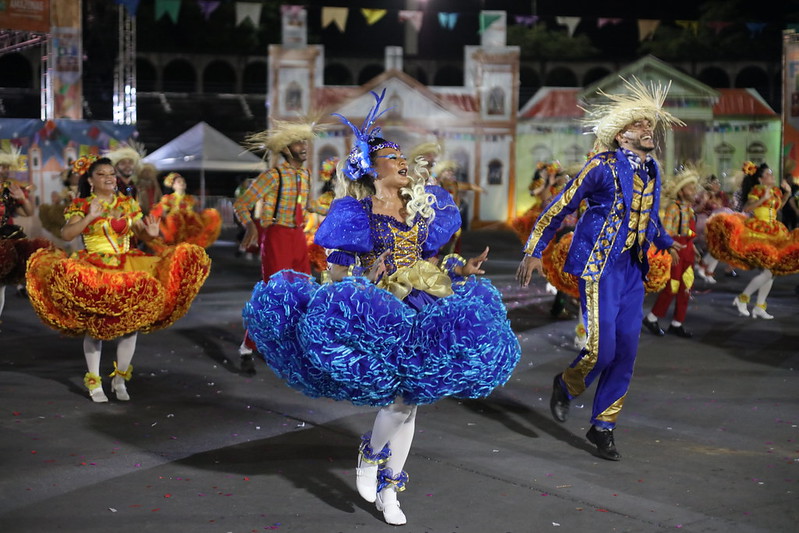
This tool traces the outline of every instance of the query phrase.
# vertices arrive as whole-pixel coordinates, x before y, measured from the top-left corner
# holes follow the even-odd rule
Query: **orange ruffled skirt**
[[[563,270],[568,252],[573,238],[573,232],[568,232],[556,241],[551,241],[545,249],[542,255],[542,265],[545,276],[550,283],[559,290],[575,298],[579,298],[579,292],[578,277]],[[670,277],[671,255],[665,251],[655,251],[654,247],[650,247],[647,254],[649,265],[649,270],[645,286],[646,292],[650,293],[659,292],[664,288]]]
[[[221,231],[221,214],[215,209],[208,208],[199,213],[192,211],[178,211],[161,219],[160,227],[164,242],[171,245],[186,242],[207,248],[217,240]]]
[[[114,268],[97,266],[99,254],[92,254],[82,250],[69,257],[63,250],[38,250],[28,261],[27,288],[33,308],[45,324],[68,335],[89,335],[97,339],[108,340],[137,331],[145,333],[168,327],[186,313],[210,271],[210,259],[201,247],[186,243],[165,249],[155,256],[136,251],[125,254],[121,266]]]
[[[707,223],[707,246],[713,257],[736,268],[745,269],[768,269],[775,275],[787,275],[799,272],[799,229],[789,230],[778,221],[771,222],[760,220],[738,213],[732,214],[718,214],[710,217]]]
[[[526,243],[528,240],[535,222],[543,209],[541,205],[537,205],[530,208],[524,213],[511,221],[511,227],[522,243]]]

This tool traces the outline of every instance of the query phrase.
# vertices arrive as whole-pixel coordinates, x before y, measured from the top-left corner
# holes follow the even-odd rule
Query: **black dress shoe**
[[[685,338],[692,338],[692,333],[686,330],[683,325],[677,326],[670,325],[668,329],[668,334],[674,334],[680,337]]]
[[[552,394],[550,404],[551,412],[555,420],[561,422],[565,422],[568,418],[570,406],[570,400],[568,395],[561,384],[560,377],[560,373],[554,377]]]
[[[255,375],[256,371],[254,361],[252,354],[242,354],[241,357],[241,372],[247,375]]]
[[[618,461],[622,458],[615,445],[613,430],[599,430],[593,425],[586,434],[586,438],[593,444],[597,446],[598,455],[602,458],[613,461]]]
[[[653,334],[657,336],[663,336],[666,334],[659,325],[657,321],[650,321],[645,317],[642,322],[645,327]]]
[[[734,270],[729,270],[731,271],[725,272],[725,276],[728,277],[732,278],[736,278],[738,277],[738,273]]]

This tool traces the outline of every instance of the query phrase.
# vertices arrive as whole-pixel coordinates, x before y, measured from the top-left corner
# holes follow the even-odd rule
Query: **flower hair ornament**
[[[72,164],[72,171],[78,175],[82,175],[86,173],[91,165],[98,159],[96,155],[84,155],[75,160]]]
[[[755,175],[758,169],[758,165],[751,161],[745,161],[743,164],[742,169],[745,175],[751,176]]]
[[[182,177],[179,173],[173,172],[168,173],[163,180],[163,182],[166,187],[173,188],[174,180],[179,177]]]
[[[375,104],[368,113],[361,127],[357,127],[341,114],[333,113],[344,124],[350,127],[354,134],[353,146],[342,168],[342,173],[349,179],[355,181],[368,174],[374,175],[376,172],[373,166],[371,154],[384,148],[391,148],[399,150],[399,145],[388,141],[382,142],[374,146],[370,146],[370,141],[381,136],[381,128],[375,125],[377,119],[389,110],[380,111],[380,106],[385,98],[386,88],[379,95],[373,91],[369,91],[375,99]]]

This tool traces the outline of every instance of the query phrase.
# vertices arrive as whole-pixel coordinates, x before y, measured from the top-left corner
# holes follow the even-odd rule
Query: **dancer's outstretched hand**
[[[517,269],[516,278],[522,287],[527,287],[531,280],[533,272],[536,272],[543,277],[543,268],[541,259],[533,256],[525,255]]]
[[[487,261],[489,247],[486,247],[484,251],[478,256],[467,260],[466,264],[462,266],[460,274],[464,277],[467,277],[471,275],[480,275],[486,272],[480,268],[483,262]]]

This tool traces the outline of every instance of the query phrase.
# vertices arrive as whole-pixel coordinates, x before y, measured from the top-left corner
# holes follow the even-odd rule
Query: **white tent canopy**
[[[201,203],[204,204],[205,188],[205,171],[261,172],[267,169],[264,161],[206,123],[200,122],[193,127],[145,157],[142,162],[153,164],[159,171],[184,170],[200,170]]]

